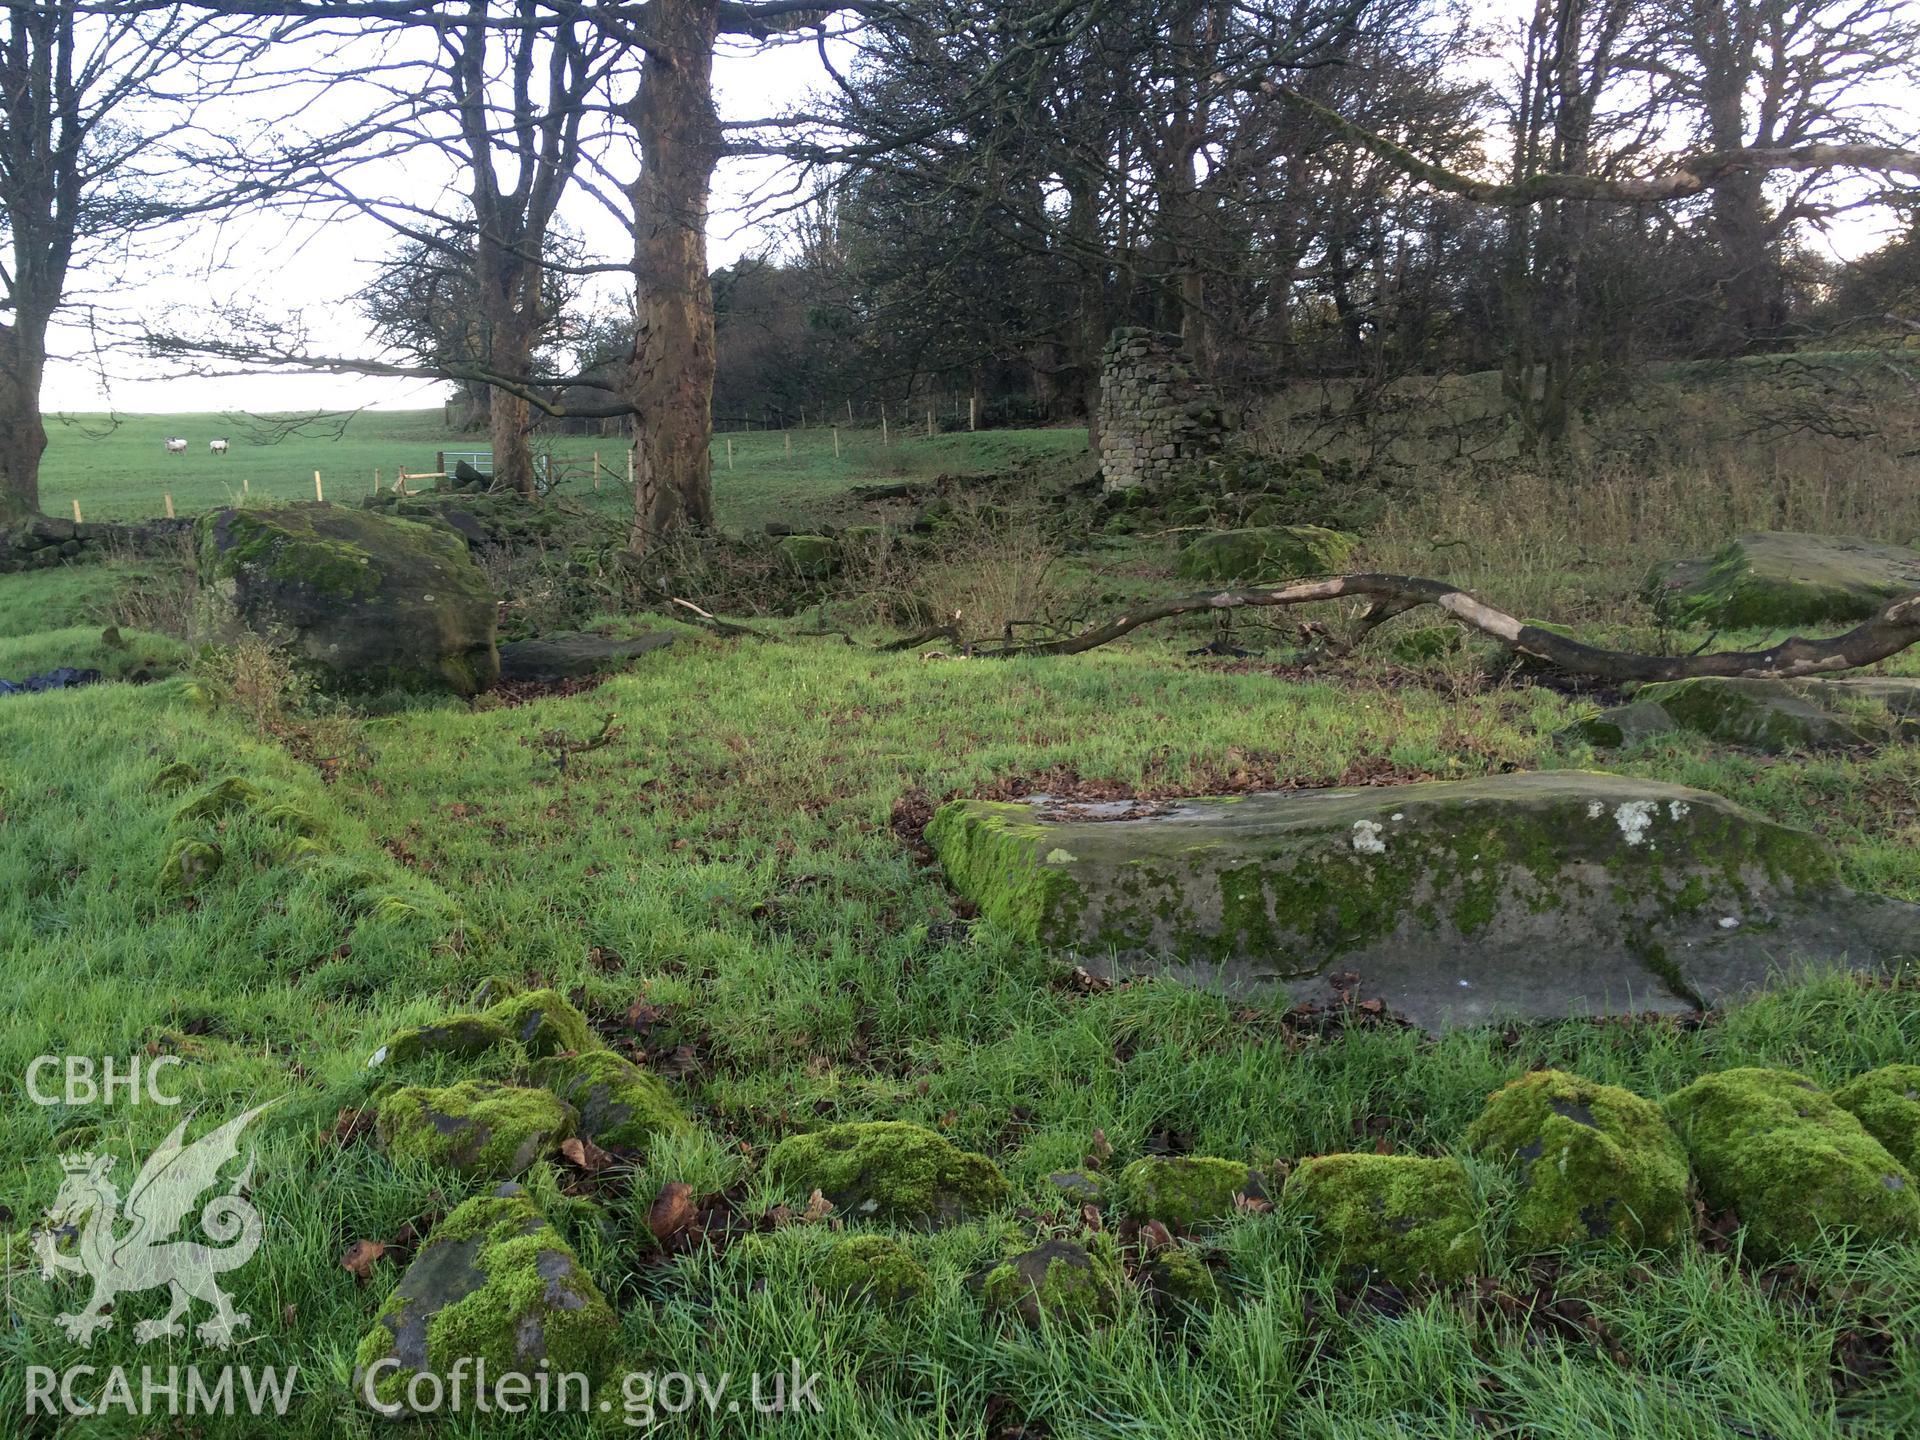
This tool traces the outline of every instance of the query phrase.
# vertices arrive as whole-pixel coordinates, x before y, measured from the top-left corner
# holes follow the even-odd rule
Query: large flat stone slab
[[[1765,820],[1711,793],[1640,779],[1578,771],[1411,785],[1182,800],[1163,804],[953,801],[937,814],[927,833],[955,888],[993,919],[1038,944],[1073,953],[1095,975],[1162,974],[1235,993],[1275,990],[1318,1001],[1351,989],[1428,1028],[1490,1020],[1687,1010],[1728,1000],[1800,961],[1875,967],[1920,951],[1920,907],[1848,892],[1818,837]]]
[[[1856,537],[1790,532],[1760,532],[1741,536],[1711,556],[1678,561],[1654,573],[1647,585],[1648,598],[1677,622],[1732,627],[1776,627],[1865,620],[1899,596],[1920,591],[1920,551]]]

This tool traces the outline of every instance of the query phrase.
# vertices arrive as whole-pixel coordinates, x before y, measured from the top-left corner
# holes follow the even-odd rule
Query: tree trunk
[[[1739,173],[1714,189],[1711,212],[1711,228],[1723,268],[1721,278],[1723,314],[1715,348],[1721,354],[1735,355],[1769,347],[1776,340],[1784,320],[1780,267],[1774,252],[1763,176]]]
[[[705,236],[711,178],[722,143],[710,85],[719,0],[651,0],[641,85],[627,112],[642,151],[643,165],[630,193],[635,213],[636,342],[627,380],[627,398],[635,406],[634,513],[629,545],[637,553],[683,525],[706,529],[713,524],[711,472],[711,405],[716,366],[714,317]]]
[[[43,343],[31,320],[23,318],[19,325],[0,324],[0,525],[40,513],[39,470],[47,439],[40,408],[39,397],[45,358]]]
[[[495,486],[508,487],[531,499],[535,495],[534,474],[530,437],[532,406],[526,398],[495,386],[488,391],[488,430],[493,459],[492,479]],[[533,337],[520,326],[495,326],[492,333],[490,360],[495,372],[516,377],[530,374]]]

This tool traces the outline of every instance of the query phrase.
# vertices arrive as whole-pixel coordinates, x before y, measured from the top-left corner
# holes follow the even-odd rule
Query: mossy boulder
[[[566,1052],[582,1053],[602,1048],[602,1043],[583,1014],[554,989],[546,988],[513,995],[488,1008],[484,1013],[485,1017],[499,1024],[533,1056],[539,1058]]]
[[[1645,685],[1636,692],[1636,702],[1658,705],[1676,726],[1724,743],[1773,753],[1860,745],[1872,738],[1865,729],[1821,704],[1819,691],[1790,681],[1741,678],[1701,678]]]
[[[1268,526],[1216,532],[1198,537],[1183,549],[1176,560],[1176,572],[1181,579],[1200,581],[1288,580],[1302,576],[1338,573],[1347,563],[1358,543],[1357,537],[1323,526]]]
[[[1339,1271],[1379,1278],[1403,1287],[1419,1283],[1452,1284],[1480,1272],[1485,1260],[1472,1189],[1464,1168],[1454,1159],[1369,1154],[1336,1154],[1304,1160],[1290,1175],[1284,1195],[1309,1222]]]
[[[542,1060],[534,1069],[534,1080],[572,1106],[580,1114],[576,1133],[606,1148],[644,1150],[656,1136],[684,1131],[690,1126],[664,1082],[651,1072],[604,1049]]]
[[[408,690],[472,696],[498,678],[494,597],[459,534],[437,521],[396,519],[365,510],[311,503],[265,509],[219,509],[199,524],[201,627],[215,639],[232,639],[249,629],[289,648],[294,656],[336,688],[355,691]]]
[[[445,1087],[404,1087],[383,1098],[377,1113],[377,1135],[386,1154],[396,1162],[422,1161],[450,1168],[470,1177],[504,1179],[520,1175],[545,1153],[572,1134],[579,1118],[573,1108],[546,1090],[472,1080]]]
[[[578,632],[556,632],[545,636],[503,643],[498,648],[501,681],[547,683],[594,675],[617,668],[635,658],[672,644],[675,637],[667,633],[654,633],[623,639]]]
[[[841,1238],[833,1244],[816,1272],[816,1282],[824,1293],[845,1300],[861,1301],[891,1308],[923,1303],[931,1291],[931,1280],[926,1270],[897,1239],[880,1235],[858,1235]]]
[[[796,578],[817,581],[829,578],[840,568],[841,558],[839,548],[830,537],[811,534],[797,534],[780,537],[775,543],[774,549],[783,569]]]
[[[1183,1308],[1205,1310],[1218,1304],[1221,1297],[1220,1289],[1212,1271],[1200,1256],[1188,1245],[1158,1248],[1147,1255],[1140,1267],[1140,1278],[1149,1300],[1160,1310],[1169,1311]]]
[[[1854,1116],[1871,1135],[1910,1172],[1920,1177],[1920,1064],[1892,1064],[1861,1075],[1834,1092],[1835,1102]]]
[[[993,1209],[1009,1196],[1007,1182],[987,1158],[961,1150],[939,1134],[911,1123],[882,1121],[838,1124],[819,1131],[791,1136],[776,1146],[767,1159],[767,1171],[775,1183],[798,1197],[818,1190],[845,1216],[936,1224],[949,1223]]]
[[[1105,1203],[1108,1192],[1108,1183],[1102,1176],[1086,1170],[1053,1171],[1046,1178],[1046,1186],[1056,1196],[1075,1205],[1093,1205],[1097,1207]]]
[[[1088,1245],[1065,1239],[1051,1239],[1000,1262],[980,1282],[981,1298],[991,1311],[1014,1313],[1031,1326],[1046,1323],[1086,1327],[1115,1319],[1119,1311],[1125,1278],[1108,1238],[1101,1234]]]
[[[1634,777],[1566,771],[1401,786],[1185,799],[1143,808],[1131,802],[951,801],[925,831],[953,887],[995,924],[1031,943],[1070,953],[1096,977],[1157,974],[1237,994],[1283,990],[1301,1002],[1338,1003],[1341,971],[1360,973],[1366,994],[1428,1029],[1505,1018],[1539,1019],[1658,1010],[1680,1014],[1753,991],[1798,956],[1871,968],[1914,952],[1920,908],[1848,892],[1826,843],[1707,792]]]
[[[1705,1076],[1667,1098],[1665,1107],[1689,1153],[1706,1203],[1715,1209],[1732,1209],[1745,1224],[1749,1250],[1770,1259],[1815,1240],[1822,1230],[1845,1230],[1868,1242],[1920,1236],[1920,1183],[1851,1113],[1805,1076],[1784,1070],[1740,1068]]]
[[[614,1314],[568,1246],[518,1186],[505,1185],[491,1195],[472,1198],[459,1205],[436,1226],[360,1342],[355,1357],[354,1394],[371,1396],[386,1414],[405,1409],[408,1383],[418,1371],[449,1377],[457,1361],[466,1360],[469,1377],[480,1362],[491,1382],[505,1375],[582,1374],[597,1378],[607,1365],[618,1326]]]
[[[163,897],[190,894],[217,874],[223,863],[224,855],[219,846],[203,840],[183,838],[172,842],[164,856],[155,880],[156,891]]]
[[[1710,557],[1679,561],[1655,571],[1648,579],[1645,593],[1658,610],[1678,623],[1726,627],[1785,627],[1866,619],[1897,597],[1920,590],[1920,551],[1849,536],[1833,536],[1794,532],[1761,532],[1741,536]]]
[[[189,762],[175,761],[163,766],[155,775],[148,787],[152,792],[171,793],[183,790],[204,780],[204,774],[199,767]]]
[[[510,1037],[506,1027],[496,1020],[483,1015],[454,1015],[444,1020],[407,1028],[394,1033],[373,1053],[368,1062],[370,1068],[389,1063],[401,1064],[436,1055],[462,1059],[474,1058],[499,1045],[507,1043]]]
[[[1672,732],[1679,728],[1679,722],[1658,704],[1648,700],[1639,699],[1605,710],[1576,722],[1560,732],[1560,739],[1583,742],[1596,748],[1611,749]]]
[[[1157,1220],[1177,1229],[1187,1229],[1233,1216],[1242,1198],[1266,1199],[1260,1175],[1243,1162],[1209,1157],[1145,1157],[1129,1164],[1119,1175],[1116,1190],[1121,1207],[1128,1216],[1139,1221]]]
[[[219,819],[260,805],[264,798],[261,791],[245,778],[235,776],[223,779],[178,807],[172,817],[172,823],[179,825]]]
[[[1625,1090],[1553,1069],[1526,1075],[1494,1093],[1467,1133],[1467,1144],[1476,1155],[1517,1169],[1518,1186],[1509,1235],[1521,1251],[1543,1250],[1603,1240],[1634,1249],[1671,1246],[1687,1233],[1691,1220],[1688,1157],[1659,1105]]]

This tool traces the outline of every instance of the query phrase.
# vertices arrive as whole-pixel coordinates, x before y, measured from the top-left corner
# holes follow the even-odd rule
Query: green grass
[[[1451,1151],[1491,1088],[1549,1064],[1660,1096],[1713,1068],[1780,1063],[1833,1083],[1920,1047],[1920,991],[1819,973],[1700,1025],[1580,1023],[1420,1037],[1391,1027],[1323,1035],[1290,1021],[1283,1004],[1232,1002],[1159,982],[1091,992],[992,924],[958,925],[954,898],[892,830],[894,805],[1021,777],[1109,779],[1154,790],[1338,778],[1355,763],[1441,778],[1598,761],[1550,742],[1579,706],[1546,688],[1472,684],[1444,668],[1413,677],[1363,656],[1316,679],[1186,655],[1206,626],[1170,627],[1082,657],[1000,663],[881,654],[763,620],[781,641],[722,640],[691,629],[596,690],[515,707],[425,704],[395,715],[294,714],[267,735],[192,678],[0,700],[0,976],[9,1003],[0,1074],[17,1078],[39,1053],[184,1056],[179,1085],[207,1122],[277,1098],[259,1126],[256,1195],[269,1237],[233,1288],[255,1325],[240,1359],[302,1371],[286,1436],[388,1434],[347,1398],[353,1348],[405,1263],[389,1256],[362,1287],[338,1263],[353,1239],[395,1239],[472,1188],[446,1172],[392,1166],[369,1141],[327,1138],[337,1113],[375,1102],[367,1057],[393,1029],[454,1011],[489,976],[573,989],[616,1038],[636,1001],[656,1008],[643,1043],[697,1128],[651,1149],[625,1189],[572,1197],[569,1174],[542,1164],[527,1182],[621,1314],[620,1347],[643,1370],[820,1372],[825,1414],[788,1416],[776,1428],[806,1436],[1218,1436],[1903,1437],[1920,1431],[1920,1249],[1819,1247],[1770,1272],[1694,1244],[1669,1257],[1569,1258],[1551,1286],[1590,1308],[1599,1329],[1524,1323],[1536,1276],[1499,1233],[1500,1174],[1476,1166],[1500,1302],[1458,1291],[1383,1313],[1338,1296],[1297,1216],[1243,1215],[1204,1236],[1230,1300],[1211,1316],[1158,1316],[1132,1297],[1103,1331],[1028,1330],[988,1318],[968,1283],[1006,1249],[1078,1223],[1043,1181],[1107,1143],[1109,1170],[1167,1143],[1263,1165],[1346,1148]],[[733,1194],[749,1217],[784,1201],[759,1171],[769,1147],[796,1130],[863,1118],[919,1121],[995,1158],[1020,1202],[982,1220],[904,1239],[934,1278],[926,1308],[902,1313],[822,1296],[809,1280],[832,1225],[799,1223],[730,1246],[657,1257],[645,1216],[667,1181]],[[158,1107],[31,1106],[14,1082],[0,1099],[8,1325],[0,1329],[0,1414],[22,1417],[25,1366],[188,1364],[206,1352],[129,1335],[151,1297],[84,1351],[53,1325],[83,1288],[39,1279],[25,1240],[60,1179],[56,1150],[89,1147],[118,1155],[120,1181],[180,1117]],[[1640,746],[1613,767],[1705,787],[1832,838],[1851,883],[1920,900],[1920,748],[1809,760],[1756,760],[1679,739]],[[0,670],[90,648],[118,571],[101,567],[0,579]],[[176,821],[184,793],[153,788],[175,762],[249,781],[305,819]],[[802,449],[790,474],[762,452],[736,508],[830,506],[850,479]],[[191,897],[161,896],[153,877],[171,841],[217,843],[223,866]],[[8,1433],[130,1436],[167,1432],[164,1421],[117,1416]],[[668,1420],[705,1435],[762,1433],[775,1425],[722,1415]],[[529,1434],[526,1423],[476,1415],[420,1434]],[[245,1418],[190,1422],[197,1436],[260,1434]],[[1145,549],[1124,555],[1134,584],[1165,583]],[[1858,1383],[1835,1366],[1864,1350],[1880,1362]],[[479,1073],[513,1074],[515,1056],[498,1054]],[[984,437],[946,447],[984,462]]]
[[[76,499],[86,520],[129,519],[161,515],[167,493],[183,516],[250,500],[306,500],[314,497],[313,473],[320,471],[325,497],[346,504],[371,491],[375,470],[390,488],[399,471],[432,472],[440,451],[486,448],[486,436],[448,431],[438,411],[371,411],[274,439],[233,416],[188,414],[62,417],[53,421],[41,476],[42,506],[48,514],[68,516]],[[763,431],[732,435],[733,462],[727,463],[728,436],[717,437],[714,448],[716,504],[725,529],[756,529],[766,520],[831,512],[849,485],[984,471],[1029,455],[1082,452],[1087,439],[1084,428],[926,435],[894,429],[883,447],[878,429],[842,429],[836,458],[833,430],[814,428],[787,433]],[[560,493],[592,499],[592,456],[598,452],[603,469],[597,504],[622,512],[629,502],[624,482],[626,442],[617,437],[539,436],[537,449],[551,452],[562,475]],[[167,455],[163,440],[173,434],[190,439],[185,455]],[[226,436],[232,448],[224,458],[208,454],[207,441]]]

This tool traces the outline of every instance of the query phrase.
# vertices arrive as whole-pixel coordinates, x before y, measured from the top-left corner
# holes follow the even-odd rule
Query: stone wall
[[[62,518],[38,516],[0,532],[0,574],[103,559],[115,552],[151,553],[172,537],[190,531],[195,522],[190,518],[159,519],[132,524],[76,522]]]
[[[1099,405],[1099,450],[1104,489],[1109,492],[1144,487],[1155,490],[1182,469],[1219,451],[1224,436],[1224,415],[1215,388],[1199,378],[1176,337],[1138,328],[1117,328],[1104,350]]]

